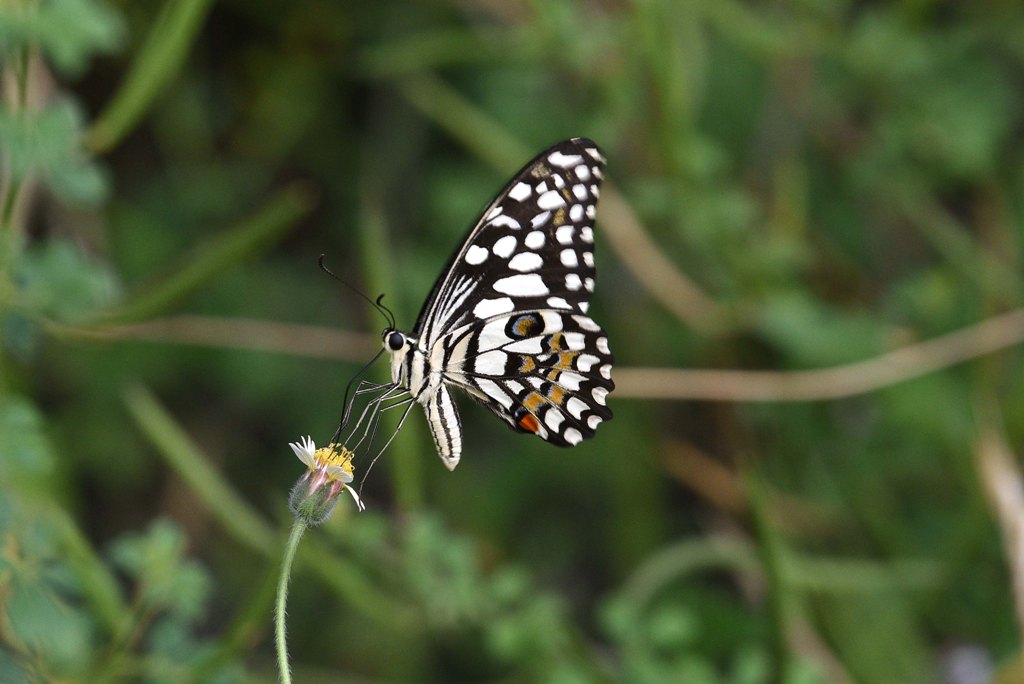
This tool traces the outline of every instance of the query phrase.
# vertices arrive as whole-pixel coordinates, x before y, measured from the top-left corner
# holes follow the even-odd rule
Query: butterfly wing
[[[544,151],[515,175],[484,212],[433,289],[413,331],[448,384],[460,386],[517,430],[533,433],[555,444],[569,447],[592,435],[598,424],[612,416],[605,399],[614,386],[611,377],[612,358],[604,332],[587,314],[594,284],[593,226],[605,161],[594,142],[580,138],[564,141]]]
[[[598,425],[613,416],[607,405],[607,396],[614,388],[611,371],[614,362],[605,333],[589,316],[562,308],[515,312],[472,323],[445,340],[449,354],[444,373],[445,381],[463,388],[517,430],[536,434],[543,439],[559,446],[572,446],[593,435]]]
[[[605,160],[593,141],[577,137],[557,144],[540,154],[516,174],[489,205],[437,281],[420,314],[413,332],[424,348],[432,348],[439,338],[467,323],[519,311],[546,309],[567,309],[586,314],[594,285],[593,225]]]

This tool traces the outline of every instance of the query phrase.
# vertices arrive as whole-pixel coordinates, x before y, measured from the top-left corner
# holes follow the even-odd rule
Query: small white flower
[[[317,449],[311,437],[307,436],[298,442],[288,444],[295,454],[309,470],[300,480],[292,496],[292,509],[297,510],[302,500],[315,495],[319,504],[314,506],[311,517],[319,521],[325,518],[329,513],[335,498],[342,488],[346,489],[352,497],[359,511],[365,510],[365,506],[355,490],[349,485],[354,479],[353,452],[338,444],[333,444]],[[319,491],[324,487],[328,487],[326,492]]]

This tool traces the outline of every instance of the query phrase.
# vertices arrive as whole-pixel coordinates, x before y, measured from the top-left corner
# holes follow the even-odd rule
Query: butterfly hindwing
[[[588,315],[567,310],[542,309],[516,312],[476,322],[456,331],[441,343],[446,343],[445,379],[448,383],[460,385],[515,429],[536,434],[547,441],[562,446],[571,446],[593,435],[598,424],[612,416],[605,399],[615,386],[611,379],[612,357],[604,331]]]

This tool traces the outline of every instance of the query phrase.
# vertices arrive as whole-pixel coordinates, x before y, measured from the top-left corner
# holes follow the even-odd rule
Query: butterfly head
[[[390,355],[392,380],[396,383],[404,383],[403,375],[406,367],[405,360],[413,345],[414,340],[404,333],[389,327],[382,332],[382,342],[384,350]]]

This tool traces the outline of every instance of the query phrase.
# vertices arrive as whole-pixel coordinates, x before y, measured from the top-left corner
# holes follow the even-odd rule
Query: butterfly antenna
[[[343,279],[336,274],[325,265],[325,254],[321,254],[318,259],[318,264],[320,269],[351,290],[375,307],[378,311],[386,320],[390,328],[395,328],[395,319],[392,312],[380,303],[384,295],[382,293],[375,301],[359,289]]]
[[[378,309],[384,314],[389,321],[389,328],[394,329],[396,326],[396,322],[393,313],[389,308],[382,304],[382,301],[385,295],[382,293],[377,298],[375,304]]]

